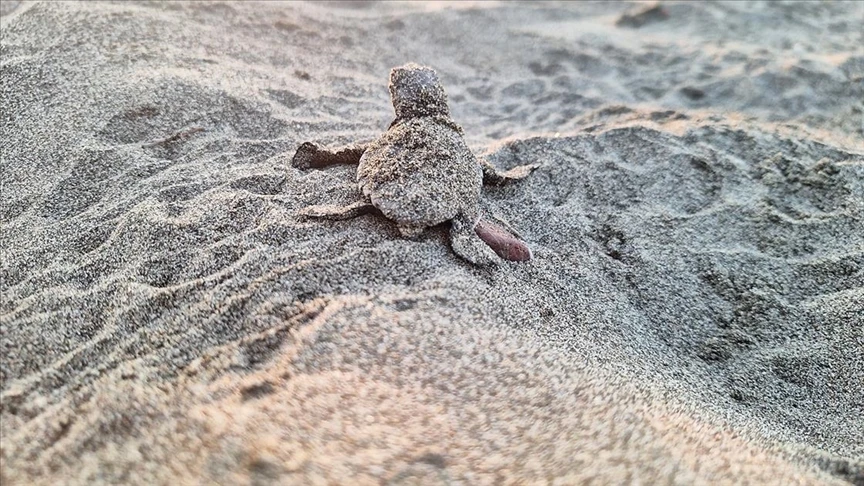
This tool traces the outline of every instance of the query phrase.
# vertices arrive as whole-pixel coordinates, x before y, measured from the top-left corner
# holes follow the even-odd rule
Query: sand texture
[[[134,3],[2,2],[2,76],[0,320],[0,483],[5,485],[106,484],[448,484],[452,485],[555,484],[864,484],[864,29],[864,2],[665,2],[660,9],[634,3]],[[360,199],[353,166],[300,170],[289,165],[295,149],[306,140],[334,146],[375,139],[393,119],[386,79],[391,68],[413,61],[436,68],[469,147],[502,168],[542,163],[524,182],[483,189],[483,208],[514,226],[533,251],[533,261],[476,268],[451,251],[446,223],[410,240],[376,213],[341,222],[301,219],[297,213],[311,204],[350,204]]]

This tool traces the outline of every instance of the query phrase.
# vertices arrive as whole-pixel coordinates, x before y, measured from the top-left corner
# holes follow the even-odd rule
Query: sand
[[[5,484],[864,484],[864,46],[864,2],[825,1],[777,3],[594,3],[67,3],[2,2],[2,110],[0,368],[0,481]],[[484,191],[486,208],[513,225],[533,249],[534,260],[486,269],[472,266],[449,250],[446,226],[428,230],[416,240],[401,238],[394,224],[373,214],[338,222],[299,219],[296,212],[307,205],[352,203],[359,197],[350,165],[303,171],[289,166],[294,149],[305,140],[336,145],[375,138],[393,117],[386,83],[390,68],[412,61],[436,68],[470,147],[503,169],[536,162],[543,165],[526,181]]]

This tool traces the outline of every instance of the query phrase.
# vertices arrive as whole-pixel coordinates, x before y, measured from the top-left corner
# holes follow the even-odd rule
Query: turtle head
[[[397,119],[437,115],[450,116],[446,93],[440,83],[437,73],[431,68],[410,63],[391,70],[389,88]]]

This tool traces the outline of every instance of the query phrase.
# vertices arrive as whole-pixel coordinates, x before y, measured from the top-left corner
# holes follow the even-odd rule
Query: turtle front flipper
[[[483,184],[490,185],[500,185],[525,178],[529,175],[542,164],[532,164],[515,167],[506,171],[500,171],[485,158],[479,158],[483,174]]]
[[[359,201],[347,206],[323,205],[305,207],[299,212],[299,216],[307,218],[316,218],[332,220],[343,220],[352,219],[356,217],[370,213],[376,208],[368,201]]]
[[[503,259],[510,261],[528,261],[532,259],[532,252],[525,242],[524,242],[505,228],[486,220],[481,219],[474,228],[477,235],[484,242],[499,256]]]
[[[456,254],[474,264],[480,266],[490,266],[499,264],[500,260],[490,248],[478,235],[474,230],[474,219],[463,215],[460,215],[452,220],[450,234],[452,249]]]
[[[366,144],[354,144],[332,150],[323,147],[313,142],[305,142],[299,146],[292,160],[292,166],[299,168],[321,168],[337,164],[358,164],[367,146]]]

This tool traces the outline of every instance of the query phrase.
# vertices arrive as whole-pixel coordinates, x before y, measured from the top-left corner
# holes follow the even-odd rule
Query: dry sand
[[[864,57],[864,2],[668,3],[662,13],[629,3],[515,4],[329,3],[2,3],[2,249],[1,484],[763,484],[864,484]],[[449,251],[445,228],[433,228],[416,240],[402,239],[392,223],[372,215],[341,222],[301,221],[295,213],[308,204],[353,202],[358,195],[349,165],[301,172],[288,164],[296,146],[307,140],[336,144],[374,138],[392,118],[386,83],[389,68],[411,61],[437,68],[470,146],[503,168],[538,162],[544,165],[525,182],[485,191],[489,209],[513,224],[532,247],[536,259],[489,270],[472,267]]]

